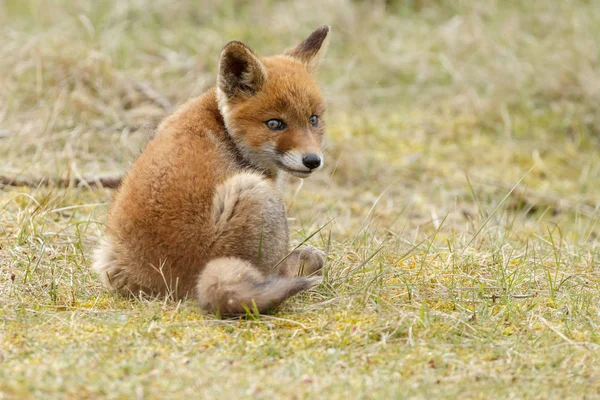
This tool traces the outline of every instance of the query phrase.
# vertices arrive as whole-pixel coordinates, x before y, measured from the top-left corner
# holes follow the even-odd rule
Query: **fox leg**
[[[259,175],[246,173],[235,175],[217,190],[213,207],[216,224],[220,233],[220,245],[224,247],[233,242],[235,249],[219,250],[228,256],[237,256],[251,262],[266,275],[275,274],[286,276],[311,276],[317,274],[323,266],[321,252],[310,246],[296,250],[289,254],[289,233],[283,200],[280,191]]]
[[[211,259],[199,275],[196,290],[202,308],[223,314],[238,314],[255,307],[261,312],[269,311],[287,298],[320,282],[320,277],[281,276],[283,269],[287,264],[279,262],[287,255],[289,243],[289,233],[283,200],[279,191],[271,182],[254,173],[239,173],[230,178],[215,190],[213,205],[214,239],[211,245]]]
[[[130,272],[130,265],[126,262],[121,262],[117,256],[118,248],[109,237],[104,237],[99,246],[94,253],[93,269],[100,275],[100,279],[105,287],[124,295],[138,295],[143,294],[150,295],[158,293],[140,284],[134,279],[132,279]]]

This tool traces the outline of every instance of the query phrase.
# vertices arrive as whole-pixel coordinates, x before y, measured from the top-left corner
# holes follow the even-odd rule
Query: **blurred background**
[[[300,42],[320,24],[332,25],[330,48],[318,77],[328,101],[327,169],[306,182],[299,193],[294,177],[287,196],[291,215],[298,218],[295,228],[308,232],[334,218],[335,234],[341,238],[354,236],[373,217],[379,233],[388,230],[401,236],[435,232],[439,229],[468,234],[474,219],[483,218],[502,200],[501,211],[516,211],[526,225],[549,219],[569,226],[581,215],[593,216],[600,200],[600,165],[598,144],[600,129],[600,3],[593,1],[406,0],[388,1],[180,1],[162,0],[94,1],[72,0],[2,0],[0,6],[0,175],[12,177],[123,175],[149,139],[159,121],[188,99],[198,95],[214,84],[220,50],[229,40],[241,40],[261,55],[273,55]],[[111,195],[99,194],[94,202],[108,202]],[[518,181],[519,187],[504,198]],[[97,218],[103,220],[104,207]]]
[[[315,0],[284,2],[276,1],[66,0],[2,0],[0,10],[0,175],[12,176],[122,174],[150,136],[158,121],[180,104],[214,84],[219,51],[231,39],[243,41],[261,55],[275,54],[297,43],[322,23],[332,25],[331,45],[319,78],[329,102],[328,174],[322,174],[318,185],[333,185],[339,199],[363,199],[370,204],[385,190],[395,205],[416,207],[415,216],[443,215],[456,210],[456,198],[471,197],[468,176],[484,195],[497,200],[520,178],[544,194],[539,201],[552,208],[595,208],[600,178],[597,141],[600,130],[600,75],[599,71],[600,3],[593,1],[407,0],[385,1]]]

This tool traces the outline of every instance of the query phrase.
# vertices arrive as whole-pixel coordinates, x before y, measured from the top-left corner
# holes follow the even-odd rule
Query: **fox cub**
[[[326,50],[329,28],[323,25],[297,46],[277,56],[260,58],[241,42],[233,41],[226,45],[221,53],[216,87],[185,104],[161,123],[156,134],[134,164],[117,193],[107,219],[106,234],[95,254],[94,267],[107,287],[123,294],[169,295],[175,298],[195,297],[205,310],[221,314],[239,314],[248,310],[269,311],[287,298],[320,282],[323,261],[319,251],[310,247],[296,250],[289,255],[289,233],[282,195],[275,183],[281,170],[304,179],[323,166],[322,144],[325,104],[313,77]]]

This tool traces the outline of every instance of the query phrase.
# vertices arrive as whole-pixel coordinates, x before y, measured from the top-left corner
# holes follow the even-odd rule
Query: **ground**
[[[291,177],[285,190],[294,243],[306,241],[328,253],[324,284],[285,303],[275,314],[224,320],[202,313],[194,303],[122,298],[105,291],[90,268],[91,253],[99,240],[113,190],[84,187],[0,188],[0,398],[188,398],[192,397],[299,398],[600,398],[600,224],[600,1],[405,0],[371,2],[342,0],[283,2],[129,0],[83,1],[3,0],[0,7],[0,175],[23,178],[122,175],[150,137],[157,122],[179,104],[213,86],[219,51],[228,40],[242,40],[260,54],[274,54],[298,42],[324,22],[332,26],[331,45],[319,79],[329,100],[326,169],[304,183]]]

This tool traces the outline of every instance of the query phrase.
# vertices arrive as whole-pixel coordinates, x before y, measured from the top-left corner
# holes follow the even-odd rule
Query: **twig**
[[[562,339],[566,342],[571,345],[578,346],[580,346],[586,349],[589,349],[587,343],[575,342],[566,336],[557,329],[550,324],[546,319],[541,316],[537,315],[538,319],[545,325]]]
[[[516,299],[524,299],[536,297],[538,296],[537,292],[532,294],[506,294],[505,296]],[[486,299],[490,299],[495,302],[495,301],[503,296],[504,295],[491,294],[493,295],[482,295],[481,297]]]
[[[67,187],[84,185],[89,186],[94,186],[114,189],[119,187],[123,178],[119,176],[105,177],[93,177],[73,178],[69,179],[61,178],[57,179],[46,177],[36,179],[12,178],[0,176],[0,189],[6,186],[15,187],[29,187],[52,186]]]

